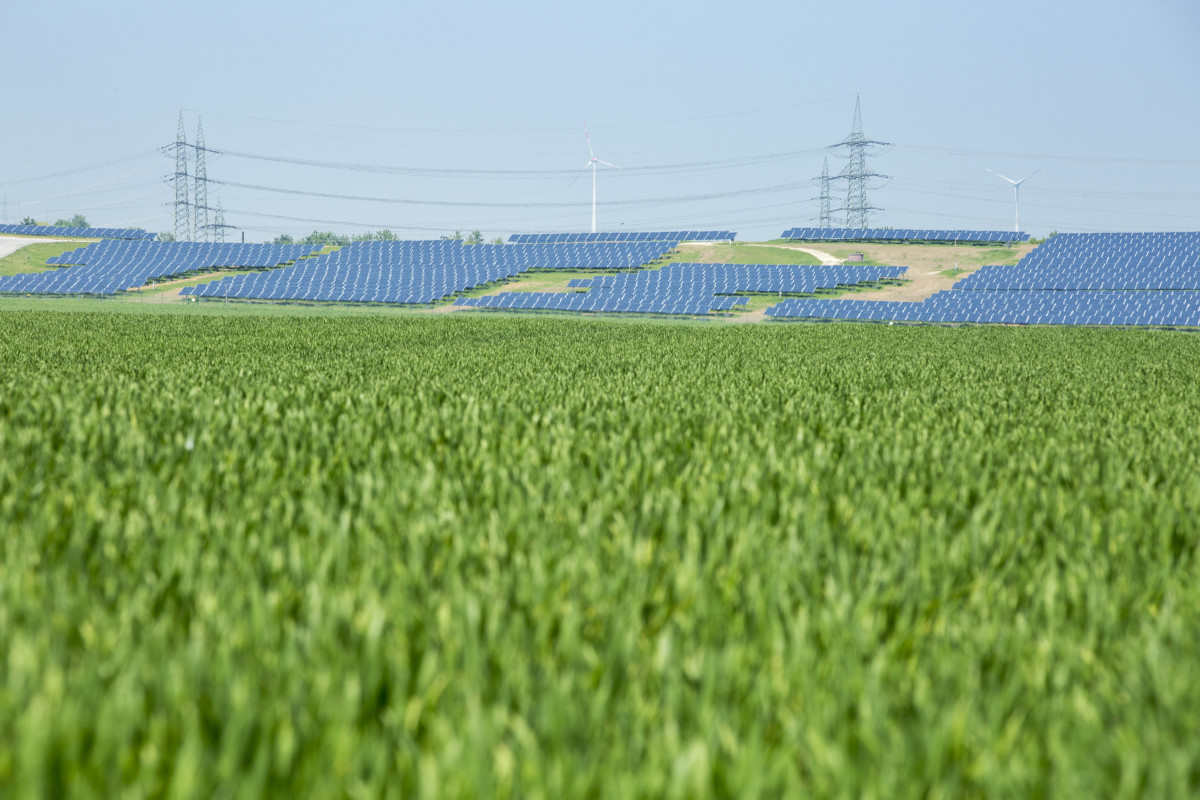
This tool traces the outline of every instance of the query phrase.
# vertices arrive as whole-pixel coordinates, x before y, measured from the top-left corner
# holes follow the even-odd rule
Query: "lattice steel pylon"
[[[179,114],[175,147],[176,166],[173,178],[175,191],[174,210],[174,235],[176,241],[188,241],[191,237],[190,222],[190,206],[188,193],[187,146],[182,109]]]
[[[890,143],[869,139],[863,134],[860,98],[856,97],[856,103],[852,133],[844,140],[832,147],[837,148],[846,148],[849,152],[849,163],[837,177],[847,181],[847,200],[845,206],[847,228],[868,228],[868,212],[882,209],[870,205],[867,195],[867,184],[872,179],[884,179],[890,176],[874,172],[867,165],[868,151],[889,146]]]
[[[831,203],[830,180],[828,162],[828,158],[823,158],[823,166],[820,181],[820,214],[819,225],[823,228],[829,228],[833,227],[832,220]]]
[[[198,116],[195,148],[194,199],[194,222],[193,229],[197,240],[210,241],[213,232],[209,224],[209,210],[207,202],[207,177],[205,157],[205,143],[202,125],[202,121]]]
[[[226,224],[223,212],[222,202],[218,200],[215,212],[215,219],[212,228],[214,232],[213,242],[221,243],[225,243],[225,230],[234,227]]]

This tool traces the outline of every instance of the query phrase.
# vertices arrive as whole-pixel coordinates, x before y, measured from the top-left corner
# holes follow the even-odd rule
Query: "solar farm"
[[[1061,233],[1040,241],[1003,231],[789,228],[770,242],[744,242],[727,229],[515,234],[496,245],[449,240],[361,241],[343,245],[164,242],[93,228],[0,260],[0,724],[0,796],[626,797],[1185,797],[1199,792],[1200,503],[1200,233]]]
[[[0,295],[117,296],[177,280],[189,282],[178,292],[178,300],[350,304],[410,307],[449,305],[453,310],[735,318],[751,306],[751,299],[776,297],[776,303],[757,302],[763,322],[832,320],[883,321],[897,323],[1200,326],[1200,233],[1062,234],[1040,243],[1013,265],[984,265],[918,299],[898,300],[885,291],[912,278],[908,265],[867,265],[839,260],[819,265],[686,262],[687,244],[733,246],[735,232],[715,230],[571,234],[514,234],[506,244],[468,244],[455,240],[358,242],[327,250],[314,245],[178,243],[107,238],[47,259],[44,271],[0,276]],[[782,233],[776,253],[806,244],[853,243],[944,247],[1007,246],[1028,242],[1027,234],[995,231],[793,228]],[[520,282],[528,276],[554,272],[596,274],[570,278],[552,290],[532,291]]]

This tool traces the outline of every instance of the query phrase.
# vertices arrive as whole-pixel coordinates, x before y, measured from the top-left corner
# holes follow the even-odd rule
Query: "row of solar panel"
[[[316,245],[222,245],[207,243],[120,242],[105,241],[61,255],[58,260],[77,261],[78,265],[34,273],[0,277],[0,292],[40,294],[112,294],[137,288],[154,279],[173,278],[191,272],[219,267],[270,268],[299,258],[321,249]]]
[[[712,310],[727,310],[746,301],[744,297],[728,297],[737,293],[808,294],[818,290],[857,285],[903,276],[905,267],[843,266],[821,267],[786,265],[687,264],[675,262],[658,270],[624,273],[569,281],[570,288],[587,288],[588,292],[507,292],[476,298],[461,298],[455,305],[487,309],[570,311],[579,312],[703,315]]]
[[[580,293],[514,292],[475,298],[462,298],[455,305],[493,310],[554,311],[581,313],[630,313],[701,316],[713,311],[726,311],[748,302],[748,297],[716,297],[712,295],[684,294],[624,294],[597,292]]]
[[[328,265],[306,264],[245,276],[233,276],[182,290],[181,294],[203,298],[251,299],[327,302],[361,302],[429,304],[450,295],[520,274],[520,267],[490,264],[473,265],[469,268],[455,267],[402,266],[365,269],[343,268],[330,270]]]
[[[1154,269],[1133,271],[1118,268],[1107,270],[1079,268],[1041,269],[1029,267],[986,266],[955,284],[955,291],[1080,290],[1103,291],[1138,290],[1200,290],[1200,270],[1189,268]]]
[[[921,302],[899,302],[800,298],[786,299],[766,310],[767,316],[778,318],[824,319],[915,322],[1085,325],[1139,325],[1200,326],[1200,292],[1187,291],[1146,292],[1040,291],[957,292],[952,290],[940,292]]]
[[[92,228],[13,224],[2,224],[0,228],[0,234],[12,234],[17,235],[74,238],[93,238],[116,239],[143,240],[156,238],[158,234],[142,230],[106,228]]]
[[[684,241],[732,241],[736,236],[736,232],[724,231],[689,231],[643,232],[624,231],[626,232],[547,233],[513,234],[508,239],[508,244],[531,244],[593,242],[639,242],[648,241],[677,243]]]
[[[105,240],[49,258],[44,262],[49,265],[67,265],[114,266],[122,264],[175,264],[181,262],[193,262],[197,268],[224,266],[272,266],[304,257],[320,250],[320,245],[301,245],[181,242],[166,242]]]
[[[793,228],[785,231],[780,238],[798,241],[827,242],[832,241],[879,241],[888,242],[903,241],[981,243],[1012,243],[1029,241],[1029,234],[1022,232],[912,229],[871,228],[867,229],[837,228]]]
[[[785,317],[933,322],[986,322],[1019,324],[1200,325],[1200,232],[1115,234],[1058,234],[1025,256],[1016,266],[986,266],[958,282],[952,290],[940,292],[921,302],[802,299],[788,299],[766,311],[769,317]]]
[[[1082,290],[1105,291],[1136,290],[1200,290],[1200,232],[1177,232],[1158,234],[1061,234],[1052,237],[1022,258],[1016,266],[985,266],[955,284],[955,289],[961,291],[1032,290]]]
[[[482,245],[464,246],[456,243],[433,247],[409,247],[401,242],[355,244],[328,254],[302,260],[291,267],[255,275],[235,276],[183,290],[183,294],[195,297],[288,300],[331,302],[432,303],[446,297],[536,269],[570,269],[607,270],[635,269],[660,257],[672,246],[667,242],[581,243],[546,245]]]
[[[631,269],[653,261],[665,255],[674,245],[668,242],[620,242],[574,243],[542,245],[522,244],[456,246],[407,248],[398,242],[353,244],[320,258],[330,263],[350,265],[411,263],[437,265],[490,263],[519,265],[524,269]]]
[[[607,270],[636,269],[662,256],[672,245],[661,242],[585,243],[554,245],[464,245],[459,242],[425,241],[356,243],[319,257],[305,258],[321,248],[316,245],[292,245],[136,242],[103,241],[51,258],[48,263],[76,264],[80,266],[0,280],[0,292],[41,293],[113,293],[134,288],[150,280],[216,267],[272,267],[298,260],[304,261],[279,281],[294,281],[306,275],[324,287],[366,282],[383,270],[405,285],[422,282],[425,273],[433,275],[438,291],[432,294],[422,289],[417,299],[390,302],[430,302],[477,285],[531,270],[570,269]],[[329,289],[322,289],[310,299],[328,299]],[[275,288],[263,288],[262,296],[277,297]],[[220,282],[205,297],[231,286]]]
[[[698,263],[672,263],[660,269],[573,280],[568,283],[570,288],[616,289],[624,291],[657,293],[679,291],[720,294],[741,292],[807,294],[818,290],[869,283],[902,277],[906,267],[758,265]]]

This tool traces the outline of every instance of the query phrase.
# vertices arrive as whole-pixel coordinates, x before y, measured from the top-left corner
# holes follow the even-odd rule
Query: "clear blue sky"
[[[866,134],[895,145],[871,160],[888,177],[870,191],[872,226],[1012,229],[1013,190],[985,167],[1016,178],[1042,168],[1021,190],[1021,227],[1029,232],[1200,229],[1200,3],[1190,0],[1014,0],[1004,3],[862,1],[849,10],[835,3],[606,2],[592,3],[207,2],[35,3],[0,0],[0,28],[6,76],[0,83],[0,221],[47,220],[82,212],[92,224],[171,230],[173,190],[162,181],[175,167],[158,149],[174,141],[180,108],[192,142],[201,116],[208,147],[237,153],[387,169],[367,171],[262,161],[229,154],[209,158],[209,178],[277,191],[211,185],[208,197],[251,242],[318,229],[350,233],[387,226],[412,239],[477,228],[490,237],[523,231],[587,230],[590,224],[591,173],[570,180],[588,158],[581,125],[587,121],[598,156],[627,169],[599,172],[600,229],[729,228],[745,240],[777,237],[786,227],[815,223],[822,156],[835,174],[845,165],[842,154],[822,149],[849,134],[856,95],[861,95]],[[409,201],[320,198],[280,190]],[[834,206],[844,201],[844,185],[835,184]]]

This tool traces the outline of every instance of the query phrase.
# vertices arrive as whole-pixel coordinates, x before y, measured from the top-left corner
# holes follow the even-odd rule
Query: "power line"
[[[948,148],[926,147],[896,144],[892,146],[899,150],[978,158],[1012,158],[1083,163],[1137,164],[1146,165],[1181,166],[1200,166],[1200,160],[1192,159],[1160,159],[1113,157],[1100,157],[1054,154],[1032,154],[980,151]]]
[[[573,177],[577,170],[516,170],[433,168],[370,163],[333,161],[244,152],[205,147],[206,152],[214,155],[283,164],[357,172],[439,178],[498,178],[502,179],[521,178],[547,178],[560,179]],[[651,174],[748,167],[814,156],[823,152],[825,148],[781,152],[738,158],[631,167],[622,170],[630,175]],[[162,148],[164,154],[180,144],[178,143]],[[198,147],[182,142],[183,147]]]
[[[145,151],[136,154],[106,161],[49,174],[2,182],[0,185],[6,186],[13,186],[67,176],[117,165],[144,158],[149,155],[153,155],[155,151]]]
[[[214,179],[209,178],[206,182],[234,188],[326,199],[431,207],[516,209],[527,208],[544,208],[548,209],[590,207],[590,201],[548,202],[510,202],[420,200],[414,199],[342,194],[275,187]],[[598,204],[610,207],[624,206],[635,207],[662,204],[666,205],[759,194],[767,194],[794,190],[809,183],[805,180],[776,185],[712,193],[628,200],[616,200],[604,201]]]

